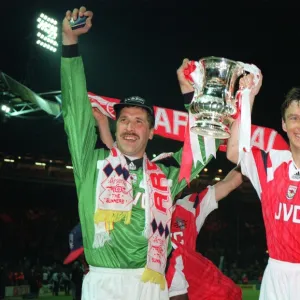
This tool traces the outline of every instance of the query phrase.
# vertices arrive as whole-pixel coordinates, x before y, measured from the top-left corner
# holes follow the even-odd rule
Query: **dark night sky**
[[[81,39],[80,48],[85,61],[88,89],[94,93],[118,98],[130,95],[140,95],[151,100],[153,104],[178,109],[184,109],[178,86],[175,72],[184,57],[196,60],[202,57],[214,55],[256,64],[262,70],[264,77],[263,86],[256,102],[253,114],[253,123],[280,129],[280,104],[289,88],[299,83],[298,71],[300,67],[299,49],[298,45],[300,38],[299,24],[296,6],[289,8],[277,7],[270,1],[251,1],[251,8],[246,9],[246,3],[242,5],[236,1],[224,2],[198,1],[108,1],[86,1],[82,3],[95,12],[92,31]],[[34,46],[36,16],[41,12],[47,12],[49,16],[62,20],[65,10],[80,5],[81,1],[32,1],[28,2],[19,0],[6,2],[6,12],[2,17],[3,22],[1,42],[0,70],[28,86],[36,92],[43,92],[60,89],[59,69],[60,53],[52,54]],[[44,120],[33,121],[13,119],[1,124],[0,137],[0,152],[25,152],[46,153],[53,156],[68,154],[62,123],[55,121],[49,117]],[[172,143],[164,143],[164,147],[156,152],[167,151]]]

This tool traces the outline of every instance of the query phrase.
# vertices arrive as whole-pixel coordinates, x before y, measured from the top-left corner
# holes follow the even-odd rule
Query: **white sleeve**
[[[197,209],[196,210],[196,222],[197,232],[199,233],[202,227],[207,216],[214,210],[218,208],[218,203],[216,200],[215,194],[215,190],[214,186],[208,186],[203,192],[198,195],[200,203],[199,204]]]

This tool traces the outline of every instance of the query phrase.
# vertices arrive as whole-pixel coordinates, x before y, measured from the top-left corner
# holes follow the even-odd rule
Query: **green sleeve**
[[[95,153],[94,149],[96,141],[95,125],[90,102],[88,98],[86,86],[86,81],[82,59],[79,55],[76,57],[68,58],[62,57],[61,62],[61,75],[62,97],[62,112],[64,120],[64,125],[68,140],[68,144],[72,159],[73,168],[76,184],[83,181],[92,163],[95,163]]]
[[[172,180],[171,192],[173,198],[187,186],[187,183],[185,179],[183,179],[179,182],[180,167],[176,168],[177,167],[169,167],[166,173],[167,178]],[[209,162],[213,156],[207,157],[206,158],[204,140],[202,136],[198,137],[201,152],[204,163],[204,165],[198,161],[196,165],[192,164],[192,168],[190,178],[191,182]],[[193,98],[194,92],[190,92],[192,93],[183,94],[186,109],[189,110],[189,105]],[[181,167],[182,157],[182,147],[179,151],[174,153],[173,157]],[[216,145],[216,149],[218,149],[220,145],[220,140],[215,140]]]

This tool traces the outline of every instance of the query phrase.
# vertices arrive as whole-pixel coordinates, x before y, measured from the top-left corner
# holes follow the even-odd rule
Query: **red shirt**
[[[300,263],[300,189],[300,170],[293,164],[291,151],[285,150],[272,150],[268,153],[257,149],[252,149],[251,153],[246,153],[241,163],[242,169],[242,173],[250,179],[261,200],[263,216],[266,230],[266,235],[269,254],[271,258],[294,263]]]
[[[196,242],[197,236],[206,218],[212,211],[218,207],[218,205],[215,199],[215,195],[214,188],[209,186],[199,194],[195,193],[187,196],[182,199],[179,199],[176,203],[175,210],[172,215],[171,228],[171,239],[173,248],[184,245],[185,247],[189,247],[195,250],[196,248]]]

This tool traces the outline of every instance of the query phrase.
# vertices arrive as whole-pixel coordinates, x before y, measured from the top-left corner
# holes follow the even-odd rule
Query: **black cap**
[[[131,106],[140,107],[146,109],[150,114],[153,119],[153,123],[154,123],[155,117],[154,113],[154,109],[152,105],[147,104],[147,102],[145,99],[138,96],[133,96],[123,99],[118,103],[114,105],[114,109],[116,113],[122,109],[123,107],[127,107]]]

